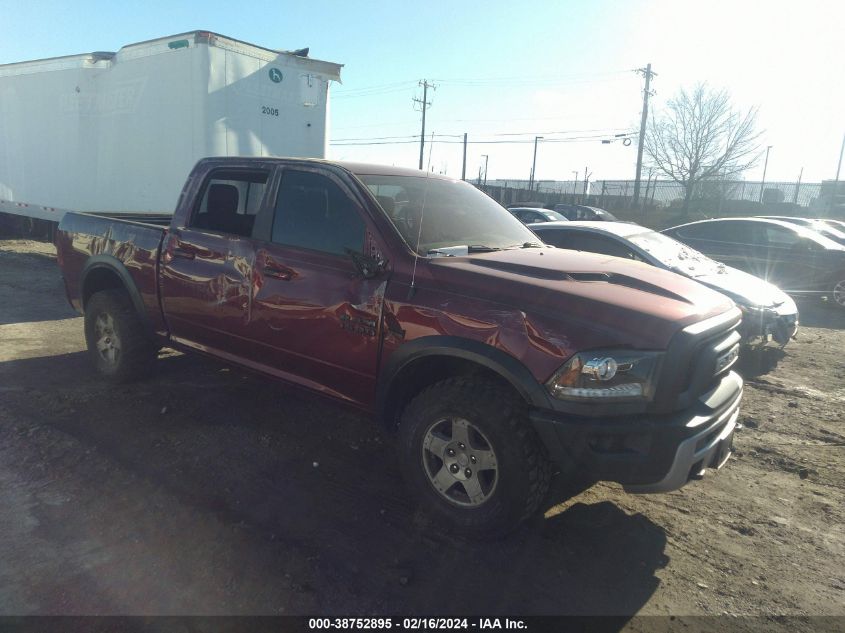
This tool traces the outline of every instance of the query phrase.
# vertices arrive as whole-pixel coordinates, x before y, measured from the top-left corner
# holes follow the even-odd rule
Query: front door
[[[356,404],[369,406],[374,396],[381,329],[381,313],[387,275],[365,280],[356,267],[349,252],[363,254],[375,238],[364,212],[345,183],[332,173],[318,167],[298,166],[284,168],[275,204],[269,240],[256,243],[254,296],[252,302],[249,336],[259,354],[258,362],[269,367],[281,377]]]

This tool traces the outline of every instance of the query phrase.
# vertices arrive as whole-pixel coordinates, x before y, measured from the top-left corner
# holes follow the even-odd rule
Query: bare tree
[[[685,189],[683,212],[688,213],[690,201],[698,184],[706,181],[734,179],[756,164],[760,157],[759,144],[760,133],[755,130],[757,109],[753,107],[744,113],[735,110],[726,91],[713,91],[705,84],[699,84],[690,92],[683,89],[668,102],[663,112],[652,119],[646,132],[645,149],[655,167]]]

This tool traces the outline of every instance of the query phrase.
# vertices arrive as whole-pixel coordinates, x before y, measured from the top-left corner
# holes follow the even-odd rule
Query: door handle
[[[172,253],[173,257],[191,260],[195,259],[196,254],[194,250],[189,248],[185,248],[177,245],[173,248]]]
[[[291,280],[294,275],[294,271],[290,269],[271,266],[264,266],[263,271],[264,275],[273,278],[286,281]]]

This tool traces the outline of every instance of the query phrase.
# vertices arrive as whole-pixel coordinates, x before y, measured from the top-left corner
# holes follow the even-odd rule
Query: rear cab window
[[[194,228],[251,238],[256,217],[263,204],[270,172],[266,170],[215,170],[207,177],[199,202],[193,212],[189,226]]]

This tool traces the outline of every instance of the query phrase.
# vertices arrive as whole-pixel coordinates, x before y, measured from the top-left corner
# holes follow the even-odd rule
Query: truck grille
[[[672,409],[685,408],[701,395],[711,390],[736,362],[739,355],[741,337],[737,330],[741,320],[741,314],[738,309],[717,317],[689,326],[680,332],[673,338],[665,359],[656,403],[662,408]]]

